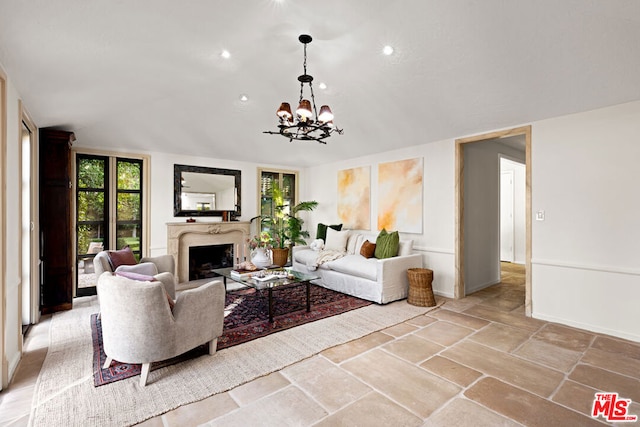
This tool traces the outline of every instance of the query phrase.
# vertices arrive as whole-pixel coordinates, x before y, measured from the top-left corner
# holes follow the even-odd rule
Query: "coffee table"
[[[268,308],[269,322],[273,324],[273,303],[274,305],[273,295],[274,291],[297,286],[306,286],[306,311],[310,312],[311,305],[310,296],[310,291],[311,281],[319,278],[319,276],[296,271],[290,268],[276,269],[268,270],[271,271],[282,271],[287,273],[287,277],[278,277],[263,281],[253,278],[240,278],[231,275],[232,267],[227,268],[215,269],[212,271],[224,278],[225,289],[227,286],[227,278],[241,284],[246,287],[260,291],[267,290],[268,296]]]

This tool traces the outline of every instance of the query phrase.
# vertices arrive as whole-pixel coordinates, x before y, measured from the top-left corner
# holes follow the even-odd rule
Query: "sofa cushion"
[[[348,239],[347,244],[347,249],[346,247],[347,254],[351,255],[360,253],[359,249],[362,245],[364,238],[364,236],[360,233],[351,232]]]
[[[324,250],[346,251],[346,248],[349,235],[349,230],[341,231],[337,231],[331,228],[327,229],[327,234],[325,242]]]
[[[133,265],[137,264],[137,262],[132,251],[130,247],[127,246],[120,250],[112,251],[108,251],[109,259],[111,266],[114,271],[121,265]]]
[[[360,255],[368,259],[373,257],[375,253],[376,244],[372,243],[367,240],[361,245]]]
[[[319,223],[317,227],[316,239],[321,239],[325,241],[326,243],[326,239],[327,229],[328,227],[337,231],[341,231],[342,227],[342,224],[332,225],[327,225],[320,223]]]
[[[413,240],[400,240],[399,243],[398,256],[404,256],[411,255],[413,252]]]
[[[376,240],[375,257],[379,259],[389,258],[397,256],[399,247],[399,234],[397,231],[389,233],[383,228],[380,232]]]
[[[375,281],[377,280],[377,260],[373,258],[367,259],[360,255],[346,255],[346,256],[329,262],[325,264],[329,269],[338,272]]]

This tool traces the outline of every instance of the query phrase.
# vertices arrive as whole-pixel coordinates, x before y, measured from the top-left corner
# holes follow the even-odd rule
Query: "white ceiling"
[[[635,0],[348,0],[301,1],[287,0],[186,1],[164,0],[0,0],[0,61],[38,126],[52,126],[74,131],[81,146],[165,152],[274,164],[307,166],[513,126],[547,118],[640,99],[640,2]],[[315,77],[317,105],[329,103],[345,135],[330,137],[326,146],[311,142],[293,142],[261,131],[276,129],[276,109],[282,100],[295,104],[299,95],[298,75],[302,73],[302,46],[296,38],[306,32],[315,38],[308,48],[308,72]],[[389,43],[396,51],[390,56],[382,55],[382,48]],[[219,55],[224,48],[232,54],[228,60]],[[316,88],[319,81],[328,84],[326,91]],[[238,99],[242,93],[250,98],[245,104]]]

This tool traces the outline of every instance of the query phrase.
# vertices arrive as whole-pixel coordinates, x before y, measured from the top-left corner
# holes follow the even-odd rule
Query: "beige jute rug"
[[[205,356],[150,372],[148,384],[145,388],[139,386],[138,376],[96,388],[93,384],[92,371],[92,344],[89,315],[100,311],[96,296],[75,299],[73,310],[55,314],[51,320],[49,349],[35,387],[30,420],[30,426],[124,426],[133,425],[181,406],[225,391],[310,357],[326,349],[361,337],[416,317],[436,308],[418,307],[410,305],[404,300],[382,306],[375,304],[290,329],[219,351],[214,356]]]

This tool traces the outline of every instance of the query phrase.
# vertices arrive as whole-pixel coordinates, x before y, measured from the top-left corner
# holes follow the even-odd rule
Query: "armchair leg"
[[[107,357],[103,366],[102,369],[108,369],[110,366],[113,359],[111,357]]]
[[[142,364],[142,369],[141,374],[140,385],[141,387],[145,387],[146,385],[149,372],[151,363],[144,363],[146,364]]]
[[[208,343],[209,345],[209,354],[212,355],[216,353],[217,347],[217,343],[218,339],[216,338]]]

